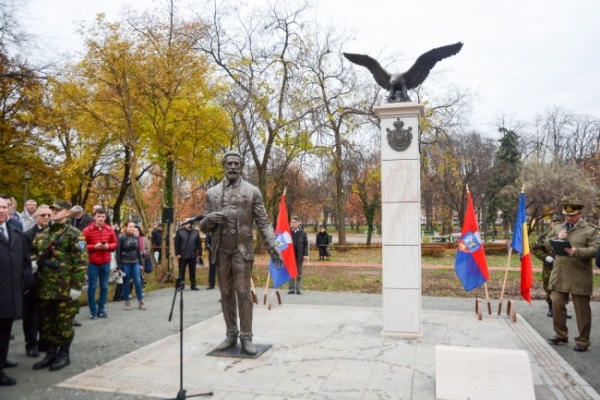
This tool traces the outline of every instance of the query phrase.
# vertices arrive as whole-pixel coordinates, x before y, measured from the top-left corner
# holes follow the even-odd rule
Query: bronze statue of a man
[[[267,215],[259,189],[241,178],[242,159],[240,154],[230,150],[223,157],[222,162],[226,176],[222,182],[207,191],[205,217],[200,224],[201,231],[212,235],[212,244],[211,261],[217,265],[217,277],[221,294],[221,304],[226,326],[226,338],[216,349],[223,350],[236,345],[238,334],[244,352],[254,355],[258,351],[252,341],[252,326],[253,306],[251,288],[251,270],[254,259],[253,224],[255,222],[264,239],[267,248],[272,258],[277,261],[281,261],[281,254],[275,240],[273,228]],[[237,312],[239,308],[240,330],[237,325]]]

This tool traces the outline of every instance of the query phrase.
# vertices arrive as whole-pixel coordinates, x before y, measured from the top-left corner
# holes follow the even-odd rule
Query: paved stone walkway
[[[599,395],[521,318],[515,324],[505,317],[486,316],[479,322],[474,313],[454,311],[423,310],[423,337],[409,339],[381,335],[382,309],[371,307],[311,306],[287,304],[275,308],[257,307],[255,315],[255,342],[274,346],[257,360],[206,356],[223,337],[221,314],[186,329],[184,333],[184,386],[188,394],[214,392],[213,399],[254,399],[258,400],[309,399],[318,400],[341,399],[401,399],[428,400],[436,398],[435,347],[441,345],[526,350],[529,355],[536,399],[600,399]],[[175,396],[179,389],[179,335],[175,334],[132,352],[108,363],[68,379],[57,386],[76,390],[110,392],[145,397],[169,398]],[[474,399],[482,394],[473,392]]]

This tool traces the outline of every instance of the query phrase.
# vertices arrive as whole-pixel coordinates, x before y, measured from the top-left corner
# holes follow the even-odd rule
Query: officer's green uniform
[[[41,331],[49,346],[49,350],[44,362],[39,363],[41,368],[45,367],[55,359],[68,358],[70,345],[74,337],[73,319],[79,310],[79,302],[70,298],[70,289],[81,290],[85,280],[85,273],[88,262],[87,249],[79,245],[81,232],[68,223],[55,223],[38,232],[32,244],[31,255],[33,261],[37,261],[54,239],[55,243],[55,254],[49,257],[44,265],[38,265],[38,277],[36,289],[40,302]],[[38,369],[35,365],[34,369]]]
[[[567,227],[567,223],[556,225],[546,238],[545,243],[548,252],[552,249],[549,240],[557,238],[561,230],[566,230],[571,247],[576,249],[574,256],[556,255],[553,268],[550,278],[549,286],[552,291],[552,297],[554,316],[553,323],[556,336],[552,341],[558,343],[558,341],[564,342],[568,340],[568,329],[566,323],[566,305],[569,301],[569,293],[573,303],[579,332],[579,336],[575,337],[576,351],[585,351],[590,344],[591,320],[592,322],[590,300],[593,290],[593,270],[592,261],[596,256],[600,243],[596,229],[581,219],[576,225]],[[574,215],[584,206],[566,202],[563,206],[563,214]]]

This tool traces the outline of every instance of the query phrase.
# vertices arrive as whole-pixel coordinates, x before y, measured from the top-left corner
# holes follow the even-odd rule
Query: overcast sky
[[[477,92],[471,121],[478,127],[490,125],[500,113],[513,113],[523,120],[530,120],[550,105],[557,105],[578,113],[585,113],[600,117],[600,0],[410,0],[318,0],[317,12],[319,20],[349,29],[356,33],[357,40],[350,42],[344,50],[349,52],[364,53],[380,59],[398,54],[399,64],[390,72],[399,72],[408,68],[420,54],[435,47],[462,41],[465,45],[458,55],[440,62],[436,67],[444,70],[445,79],[461,88]],[[74,20],[92,21],[96,13],[105,12],[110,20],[116,20],[123,5],[130,5],[139,10],[149,7],[161,7],[166,3],[162,0],[29,0],[28,12],[24,14],[28,31],[41,36],[56,49],[63,51],[72,50],[82,45],[74,32]],[[197,0],[179,0],[199,5],[193,9],[200,9],[206,2]]]

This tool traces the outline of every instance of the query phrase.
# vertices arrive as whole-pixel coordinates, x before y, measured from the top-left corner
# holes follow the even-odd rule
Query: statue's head
[[[233,151],[229,151],[224,154],[222,159],[222,163],[226,176],[229,181],[234,181],[238,179],[241,173],[242,167],[242,158],[239,152]]]

